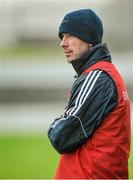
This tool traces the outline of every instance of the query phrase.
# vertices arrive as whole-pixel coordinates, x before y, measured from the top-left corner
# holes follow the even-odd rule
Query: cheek
[[[81,45],[79,43],[73,42],[71,45],[71,47],[74,53],[76,53],[76,54],[80,52],[81,50]]]
[[[85,51],[85,47],[83,47],[83,46],[79,44],[79,46],[78,44],[75,48],[75,52],[76,54],[80,54]]]
[[[71,45],[69,46],[70,48],[73,52],[73,53],[78,55],[82,53],[88,49],[89,47],[89,45],[84,43],[82,43],[78,41],[74,42],[72,42],[68,45]]]
[[[80,44],[77,49],[78,49],[78,52],[82,53],[88,50],[86,49],[89,49],[89,45],[87,44]]]

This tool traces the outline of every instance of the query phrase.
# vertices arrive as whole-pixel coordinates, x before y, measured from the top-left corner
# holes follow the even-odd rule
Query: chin
[[[73,58],[67,58],[67,62],[70,63],[76,59]]]
[[[67,62],[70,63],[73,61],[67,58]]]
[[[76,57],[71,55],[67,55],[69,56],[66,56],[67,62],[70,63],[76,59]]]

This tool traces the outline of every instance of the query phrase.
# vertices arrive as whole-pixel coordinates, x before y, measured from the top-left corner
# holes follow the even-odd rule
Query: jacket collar
[[[109,51],[105,43],[100,43],[102,44],[99,44],[95,46],[90,49],[89,50],[88,52],[78,59],[77,59],[73,61],[72,60],[72,65],[79,77],[86,69],[87,69],[92,65],[100,61],[106,61],[111,62],[111,56]]]

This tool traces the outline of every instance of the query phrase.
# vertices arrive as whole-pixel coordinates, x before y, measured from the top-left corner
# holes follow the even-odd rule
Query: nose
[[[68,45],[67,41],[65,37],[63,37],[61,41],[60,46],[61,47],[63,48],[68,46]]]

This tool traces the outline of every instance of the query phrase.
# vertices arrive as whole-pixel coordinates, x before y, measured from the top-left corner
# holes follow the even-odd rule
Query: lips
[[[65,54],[72,53],[72,51],[64,51]]]
[[[68,57],[71,55],[71,52],[65,52],[65,56]]]
[[[68,55],[72,53],[72,51],[67,51],[69,50],[65,51],[64,50],[65,55]]]

